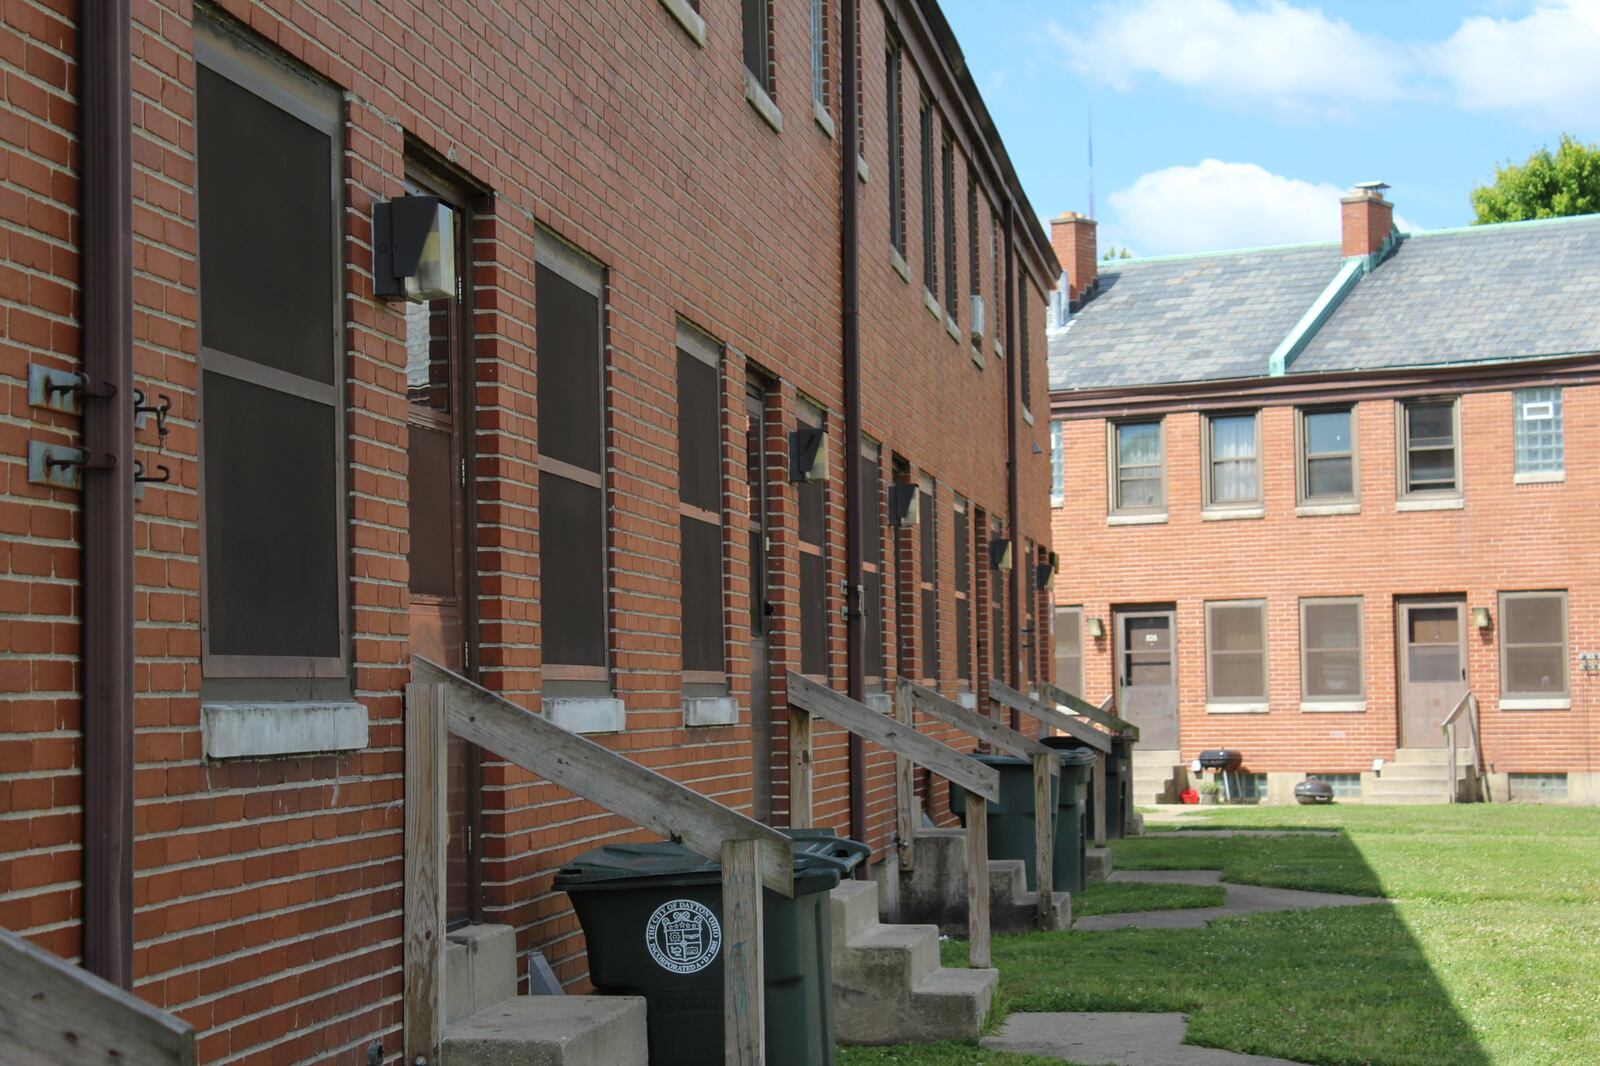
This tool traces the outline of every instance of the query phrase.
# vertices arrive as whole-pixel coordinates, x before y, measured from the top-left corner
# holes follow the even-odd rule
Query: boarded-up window
[[[1565,591],[1501,593],[1500,600],[1502,658],[1501,698],[1565,697],[1567,693],[1567,616]]]
[[[828,673],[827,593],[824,557],[826,532],[824,481],[800,482],[796,487],[798,500],[798,548],[800,556],[800,628],[802,673],[822,677]],[[822,413],[820,409],[802,401],[797,418],[803,426],[822,426]]]
[[[203,633],[206,673],[218,677],[336,677],[344,675],[343,525],[340,423],[338,226],[338,97],[332,92],[257,58],[213,32],[200,30],[203,46],[196,74],[197,227],[199,247],[202,495]]]
[[[1208,697],[1212,703],[1265,703],[1267,699],[1267,682],[1264,604],[1257,602],[1207,603]]]
[[[720,350],[716,343],[680,323],[678,354],[678,453],[679,469],[683,669],[688,681],[718,683],[725,682],[722,544],[722,440]]]
[[[1055,684],[1061,689],[1075,696],[1083,697],[1083,670],[1082,607],[1063,607],[1056,610],[1055,617],[1054,654]]]
[[[602,344],[602,280],[599,268],[550,236],[541,233],[535,277],[540,468],[540,560],[542,617],[541,636],[546,680],[602,685],[607,681],[606,548],[605,494],[603,481]]]
[[[1162,425],[1160,421],[1115,423],[1111,429],[1111,475],[1112,510],[1119,513],[1154,512],[1165,508],[1165,485]]]
[[[921,558],[920,563],[920,629],[922,656],[922,675],[924,680],[936,683],[939,676],[939,645],[937,600],[938,574],[937,540],[934,484],[931,479],[922,478],[919,488],[919,513],[922,517],[919,524]]]
[[[1305,699],[1325,701],[1359,700],[1363,693],[1362,602],[1360,598],[1319,599],[1301,600],[1302,695]]]
[[[1298,478],[1300,498],[1303,502],[1320,503],[1353,500],[1356,496],[1356,442],[1352,407],[1303,410],[1299,412],[1299,437],[1300,457]]]
[[[956,676],[958,681],[970,684],[972,676],[972,629],[971,576],[972,566],[969,506],[965,499],[957,495],[955,499],[952,544],[952,556],[954,575]]]
[[[1402,405],[1401,422],[1403,474],[1401,491],[1405,495],[1452,495],[1460,492],[1456,408],[1455,400],[1410,401]]]

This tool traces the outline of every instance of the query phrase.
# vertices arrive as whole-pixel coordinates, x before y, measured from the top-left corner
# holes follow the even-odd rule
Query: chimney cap
[[[1069,222],[1075,221],[1094,222],[1088,215],[1073,211],[1064,211],[1051,221],[1054,223]]]
[[[1380,180],[1359,182],[1354,185],[1355,189],[1365,192],[1374,193],[1381,196],[1383,192],[1391,188],[1390,184]]]

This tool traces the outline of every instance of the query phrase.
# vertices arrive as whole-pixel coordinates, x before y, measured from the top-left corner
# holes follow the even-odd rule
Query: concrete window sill
[[[1259,519],[1264,518],[1264,507],[1260,506],[1253,507],[1242,507],[1222,509],[1218,508],[1202,510],[1201,517],[1203,521],[1223,521]]]
[[[684,700],[684,726],[689,727],[701,727],[735,725],[738,721],[738,703],[732,696],[717,696],[715,697],[689,697]]]
[[[368,743],[368,719],[365,705],[351,701],[254,701],[206,703],[202,705],[202,734],[204,755],[210,759],[263,758],[365,749]]]
[[[1420,512],[1431,511],[1460,510],[1464,509],[1464,497],[1457,496],[1453,497],[1432,499],[1403,499],[1396,502],[1396,512]]]
[[[1364,698],[1357,700],[1303,700],[1300,705],[1300,711],[1307,713],[1364,713],[1367,708],[1367,702]]]
[[[1035,417],[1027,407],[1023,406],[1020,410],[1023,420],[1030,426],[1035,425]]]
[[[1207,702],[1206,707],[1206,714],[1265,714],[1270,712],[1270,704],[1265,702],[1255,703],[1225,703]]]
[[[1514,474],[1514,484],[1548,484],[1565,482],[1565,470],[1560,471],[1538,471],[1519,473]]]
[[[889,262],[892,268],[900,277],[902,281],[909,283],[909,269],[904,258],[898,250],[891,246]]]
[[[937,320],[942,320],[943,316],[942,310],[934,294],[924,287],[924,308]]]
[[[550,722],[570,732],[579,734],[612,733],[621,732],[625,727],[626,715],[624,702],[615,698],[577,697],[545,697],[542,701],[542,712]]]
[[[1052,508],[1063,508],[1065,501],[1064,496],[1060,496],[1052,495],[1050,504]]]
[[[951,340],[959,342],[961,335],[958,323],[947,314],[944,318],[945,329]]]
[[[870,176],[870,170],[866,160],[862,156],[858,155],[857,160],[857,174],[861,183],[865,184],[869,182]]]
[[[776,132],[781,133],[783,128],[783,116],[777,105],[765,88],[760,85],[747,68],[745,72],[745,95],[747,100],[762,119]]]
[[[1003,343],[997,335],[994,342],[994,349],[996,358],[1002,360],[1005,358],[1005,351]]]
[[[1138,514],[1113,514],[1107,517],[1107,526],[1130,526],[1164,524],[1169,520],[1166,512]]]
[[[1566,711],[1571,709],[1571,699],[1564,697],[1511,697],[1498,700],[1498,709],[1504,711]]]
[[[813,104],[814,119],[819,128],[824,132],[829,139],[835,138],[836,134],[835,125],[831,116],[821,102],[814,99]]]
[[[704,48],[706,41],[706,31],[704,19],[693,9],[688,0],[660,0],[661,4],[678,23],[684,31],[698,46]]]
[[[969,350],[970,357],[975,366],[981,370],[986,367],[986,361],[980,347],[975,343]]]
[[[1352,501],[1336,503],[1302,503],[1296,507],[1296,516],[1305,517],[1360,514],[1361,508],[1359,502]]]

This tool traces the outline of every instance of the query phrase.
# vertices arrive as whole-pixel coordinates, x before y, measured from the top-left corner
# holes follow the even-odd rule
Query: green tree
[[[1475,187],[1470,194],[1475,211],[1475,224],[1482,224],[1577,215],[1600,212],[1600,146],[1583,144],[1563,133],[1558,149],[1553,153],[1543,146],[1520,165],[1497,166],[1493,183]]]
[[[1129,249],[1125,246],[1119,250],[1113,245],[1107,248],[1102,257],[1102,261],[1107,261],[1121,259],[1129,259],[1133,258],[1132,254]]]

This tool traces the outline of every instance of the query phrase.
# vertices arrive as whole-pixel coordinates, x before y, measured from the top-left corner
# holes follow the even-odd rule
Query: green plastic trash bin
[[[1107,839],[1119,839],[1123,837],[1126,818],[1129,812],[1128,791],[1131,784],[1131,763],[1129,752],[1133,742],[1120,737],[1112,737],[1112,751],[1106,760],[1106,813],[1105,830]],[[1086,792],[1086,821],[1091,837],[1093,832],[1095,805],[1091,766],[1085,777],[1090,782]],[[1088,745],[1068,737],[1052,738],[1064,748],[1077,748],[1094,754],[1095,750]]]
[[[724,991],[720,865],[672,843],[609,845],[587,853],[557,873],[553,887],[569,894],[586,937],[591,980],[600,993],[639,995],[647,1001],[649,1061],[657,1066],[723,1066],[723,1012]],[[763,891],[767,1061],[774,1066],[832,1066],[834,1061],[830,1006],[831,925],[828,892],[871,851],[866,846],[824,830],[792,830],[795,870],[794,898]]]
[[[978,754],[971,757],[997,770],[1000,780],[999,801],[992,801],[987,805],[988,855],[990,859],[1021,859],[1025,865],[1027,886],[1031,891],[1036,885],[1035,860],[1035,821],[1033,767],[1031,761],[1012,756]],[[951,810],[966,824],[966,794],[964,789],[952,783],[950,787]],[[1051,777],[1052,808],[1056,807],[1058,779]],[[1060,832],[1057,824],[1052,832]]]
[[[1086,852],[1089,834],[1087,820],[1087,794],[1095,758],[1094,751],[1077,747],[1075,741],[1061,737],[1046,737],[1041,740],[1045,745],[1058,750],[1061,766],[1057,808],[1057,824],[1052,862],[1053,887],[1058,891],[1081,892],[1085,887]]]

